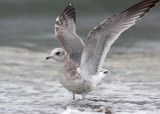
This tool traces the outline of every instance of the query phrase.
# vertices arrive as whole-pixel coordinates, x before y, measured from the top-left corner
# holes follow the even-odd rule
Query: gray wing
[[[138,20],[148,12],[159,0],[144,0],[140,2],[117,14],[112,17],[107,19],[102,22],[89,33],[85,46],[84,50],[82,54],[81,67],[81,73],[94,75],[95,74],[101,70],[103,64],[108,51],[109,51],[110,47],[114,42],[120,35],[123,32],[133,25],[134,25],[137,20]]]
[[[57,18],[56,21],[55,27],[55,31],[56,35],[63,46],[66,50],[72,60],[73,60],[79,64],[80,64],[81,60],[81,57],[84,45],[81,39],[77,36],[75,32],[76,26],[75,8],[74,8],[72,4],[69,4],[60,14]]]

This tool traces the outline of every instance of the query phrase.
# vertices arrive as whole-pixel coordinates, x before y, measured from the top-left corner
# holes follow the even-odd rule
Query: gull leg
[[[72,93],[73,97],[73,100],[75,100],[75,93]]]
[[[84,92],[82,95],[82,99],[86,99],[86,94]]]

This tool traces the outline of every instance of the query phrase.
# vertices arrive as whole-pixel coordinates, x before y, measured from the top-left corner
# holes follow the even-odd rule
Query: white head
[[[64,60],[66,56],[66,51],[62,48],[56,48],[54,49],[53,49],[50,56],[46,57],[46,61],[47,60],[51,58],[52,58],[58,62],[60,62],[64,61]]]

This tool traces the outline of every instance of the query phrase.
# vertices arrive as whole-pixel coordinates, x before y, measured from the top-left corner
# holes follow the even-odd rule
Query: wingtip
[[[62,13],[67,11],[71,9],[75,10],[73,9],[75,9],[72,3],[71,3],[65,7],[62,11]]]
[[[73,3],[70,3],[69,6],[73,6]]]
[[[62,16],[63,15],[65,17],[72,18],[75,23],[76,23],[76,19],[75,12],[76,14],[75,9],[72,3],[71,3],[65,7],[60,14]]]

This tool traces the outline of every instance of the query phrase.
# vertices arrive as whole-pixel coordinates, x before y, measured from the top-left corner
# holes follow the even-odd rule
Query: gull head
[[[52,58],[58,62],[63,62],[66,56],[67,55],[65,50],[62,48],[56,48],[54,49],[53,49],[50,56],[46,57],[46,61],[47,60]]]

